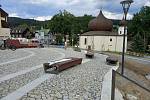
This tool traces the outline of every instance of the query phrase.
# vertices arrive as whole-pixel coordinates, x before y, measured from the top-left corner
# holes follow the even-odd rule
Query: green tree
[[[49,23],[48,25],[52,33],[56,34],[60,34],[61,32],[62,36],[69,35],[70,44],[71,44],[75,45],[77,42],[78,37],[77,35],[82,33],[88,31],[88,24],[91,19],[92,19],[94,18],[90,15],[85,15],[81,17],[76,17],[72,14],[68,12],[65,9],[63,12],[61,11],[57,14],[53,16],[53,17]],[[74,42],[72,44],[72,38]]]
[[[59,35],[56,35],[56,40],[57,44],[62,44],[63,42],[63,36],[62,38],[61,34],[57,34]]]
[[[28,28],[28,25],[25,23],[22,24],[17,27],[25,28]]]
[[[147,46],[149,42],[147,41],[150,41],[149,39],[150,37],[150,7],[146,6],[145,6],[141,8],[140,12],[136,13],[131,21],[130,20],[128,26],[128,30],[129,32],[127,33],[131,33],[129,35],[129,39],[132,40],[134,39],[130,37],[132,37],[137,36],[135,35],[140,34],[141,38],[142,36],[143,42],[142,42],[144,46],[144,51],[145,51]]]
[[[138,53],[143,53],[144,51],[144,46],[143,41],[144,43],[143,39],[139,33],[135,35],[133,39],[132,48],[132,50]]]
[[[94,17],[91,15],[87,15],[85,14],[84,16],[78,17],[75,18],[76,23],[78,26],[78,32],[80,32],[81,34],[81,29],[83,33],[89,31],[88,26],[89,21],[93,19]]]
[[[64,36],[70,33],[71,33],[72,24],[74,24],[72,22],[74,18],[74,15],[73,15],[65,10],[62,12],[61,10],[59,14],[54,15],[49,24],[51,32],[54,33],[60,33]]]

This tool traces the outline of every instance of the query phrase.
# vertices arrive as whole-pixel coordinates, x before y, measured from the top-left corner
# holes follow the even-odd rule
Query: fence
[[[134,81],[127,77],[117,72],[118,71],[113,70],[112,73],[112,87],[111,96],[111,100],[118,100],[116,94],[117,96],[118,95],[116,91],[118,89],[123,97],[124,100],[132,100],[130,99],[134,100],[132,99],[137,100],[150,100],[150,90],[140,85]],[[115,97],[116,96],[116,99]]]

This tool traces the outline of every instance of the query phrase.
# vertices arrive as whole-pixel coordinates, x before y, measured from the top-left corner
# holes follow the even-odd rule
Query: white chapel
[[[89,31],[85,33],[81,34],[79,41],[79,44],[80,48],[85,49],[86,49],[90,46],[93,50],[98,51],[109,51],[118,52],[122,52],[123,44],[124,27],[122,26],[121,25],[118,29],[118,32],[114,32],[112,31],[113,27],[113,25],[112,21],[108,19],[103,15],[102,11],[100,11],[99,15],[94,19],[89,22],[88,27],[90,31]],[[126,30],[125,45],[125,53],[127,49],[127,32]]]

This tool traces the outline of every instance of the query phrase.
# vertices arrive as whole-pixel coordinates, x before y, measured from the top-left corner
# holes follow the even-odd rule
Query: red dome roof
[[[108,19],[103,15],[102,11],[100,11],[99,15],[94,19],[89,22],[88,28],[92,31],[112,31],[113,25],[112,21]]]
[[[120,26],[124,26],[127,25],[127,21],[125,21],[124,19],[120,21]]]

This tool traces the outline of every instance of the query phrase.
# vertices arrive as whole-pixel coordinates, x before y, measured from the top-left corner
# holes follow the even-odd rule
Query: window
[[[122,34],[121,30],[120,32],[120,36]]]
[[[110,38],[110,43],[112,40],[112,38]]]
[[[87,42],[87,38],[85,38],[84,43],[86,46]]]

